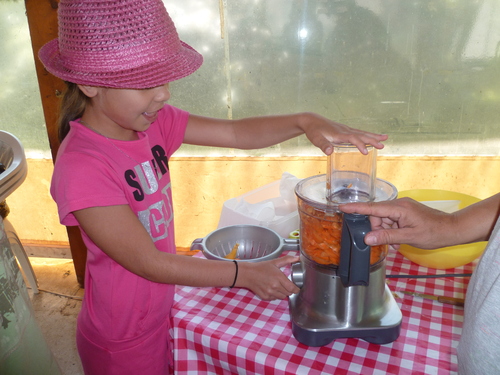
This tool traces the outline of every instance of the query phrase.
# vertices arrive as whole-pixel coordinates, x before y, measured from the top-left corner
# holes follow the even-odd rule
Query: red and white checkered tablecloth
[[[292,335],[288,300],[267,302],[261,300],[249,291],[241,289],[178,287],[172,314],[174,357],[176,374],[273,374],[360,374],[364,375],[377,374],[455,374],[457,369],[456,349],[461,332],[463,319],[463,308],[399,293],[403,290],[454,297],[464,297],[469,277],[449,276],[434,278],[388,278],[387,282],[403,314],[403,319],[400,336],[395,342],[385,345],[371,344],[360,339],[338,339],[323,347],[309,347],[298,342]],[[431,275],[471,273],[476,262],[451,270],[437,270],[421,267],[411,262],[395,251],[391,251],[387,258],[387,275]]]

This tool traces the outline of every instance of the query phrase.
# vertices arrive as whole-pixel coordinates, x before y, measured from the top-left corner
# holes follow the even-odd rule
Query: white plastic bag
[[[284,238],[288,238],[290,233],[299,228],[299,218],[297,208],[297,202],[295,194],[295,186],[301,180],[288,172],[284,172],[281,179],[261,187],[235,198],[230,199],[224,202],[218,226],[219,228],[231,225],[242,224],[252,224],[267,227],[275,231]]]

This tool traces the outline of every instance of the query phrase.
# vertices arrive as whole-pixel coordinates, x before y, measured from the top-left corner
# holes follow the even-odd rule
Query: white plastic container
[[[228,200],[224,203],[219,221],[218,228],[239,224],[250,224],[262,226],[272,229],[284,238],[288,238],[290,233],[299,228],[299,218],[297,208],[297,203],[294,192],[294,185],[286,188],[292,191],[287,193],[285,198],[280,190],[281,180],[279,180],[263,186],[240,196]]]

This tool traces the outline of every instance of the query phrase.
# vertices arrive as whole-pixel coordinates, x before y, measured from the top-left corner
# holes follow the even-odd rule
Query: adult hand
[[[240,268],[240,275],[237,280],[236,286],[248,288],[263,300],[269,300],[284,299],[293,294],[298,293],[300,289],[279,269],[299,261],[299,257],[287,255],[273,260],[258,262],[242,262],[238,263]]]
[[[385,244],[391,245],[397,249],[401,243],[424,249],[433,249],[445,246],[454,245],[453,239],[457,237],[453,235],[455,228],[454,222],[455,216],[426,206],[409,198],[402,198],[393,201],[362,203],[352,203],[340,205],[340,210],[346,213],[357,213],[370,216],[372,231],[365,236],[365,243],[371,246]]]

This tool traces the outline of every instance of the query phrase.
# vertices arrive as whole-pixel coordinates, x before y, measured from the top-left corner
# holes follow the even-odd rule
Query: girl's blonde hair
[[[62,142],[62,141],[68,133],[70,129],[69,122],[81,118],[87,106],[89,99],[79,88],[77,84],[70,82],[66,82],[66,89],[63,94],[60,106],[58,122],[57,121],[59,141]]]

